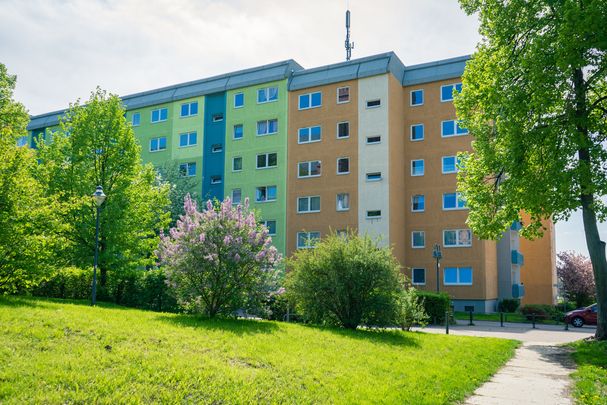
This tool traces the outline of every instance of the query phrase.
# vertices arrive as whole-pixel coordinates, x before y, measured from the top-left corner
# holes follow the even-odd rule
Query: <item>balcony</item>
[[[517,250],[512,250],[511,253],[511,258],[512,264],[522,266],[524,263],[524,256]]]
[[[513,231],[518,231],[523,228],[521,222],[517,221],[513,222],[510,228]]]
[[[525,289],[523,284],[513,284],[512,287],[512,298],[516,298],[515,299],[519,298],[523,298],[525,294]]]

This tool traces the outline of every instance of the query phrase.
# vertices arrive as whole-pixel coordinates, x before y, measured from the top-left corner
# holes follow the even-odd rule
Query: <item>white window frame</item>
[[[307,196],[297,197],[297,213],[300,214],[304,214],[317,213],[321,212],[321,199],[320,195],[314,195],[310,196]],[[308,210],[304,211],[300,211],[299,201],[305,199],[308,201]],[[311,204],[312,198],[318,198],[319,205],[319,209],[317,210],[312,210],[311,208]]]
[[[243,139],[244,139],[244,124],[234,124],[233,126],[232,135],[232,139],[235,141],[239,141]],[[242,128],[242,135],[240,138],[236,138],[235,135],[236,135],[236,131],[235,130],[238,126]]]
[[[180,118],[186,118],[196,116],[199,114],[198,112],[194,114],[191,113],[191,105],[195,103],[197,104],[197,111],[198,109],[198,101],[191,101],[189,102],[181,103],[179,113],[180,111]],[[182,115],[182,109],[184,105],[188,105],[188,114],[186,115]]]
[[[425,92],[423,88],[420,88],[416,89],[410,90],[409,103],[410,107],[414,107],[423,106],[425,102]],[[414,92],[419,92],[417,91],[421,91],[422,97],[422,102],[418,104],[413,104],[413,97],[412,97]]]
[[[315,125],[308,127],[304,127],[298,128],[297,133],[297,138],[298,144],[303,144],[314,143],[322,141],[322,126],[320,125]],[[320,130],[320,138],[317,140],[311,140],[312,136],[311,131],[312,133],[312,128],[319,128]],[[304,129],[308,131],[308,141],[301,141],[300,138],[300,130]]]
[[[371,109],[380,108],[382,105],[381,98],[373,98],[375,99],[370,99],[365,101],[365,105],[366,109]],[[379,103],[380,104],[376,105],[369,106],[369,103],[374,102],[375,102],[378,101]]]
[[[381,172],[368,172],[370,173],[366,173],[365,176],[367,182],[378,182],[383,180],[383,176]],[[374,178],[370,179],[369,176],[370,175],[376,175],[374,174],[379,174],[379,178]]]
[[[425,195],[423,194],[416,194],[411,196],[411,212],[425,212]],[[418,196],[422,196],[424,200],[424,208],[420,210],[421,209],[414,209],[414,198]]]
[[[446,286],[469,286],[473,285],[474,276],[473,267],[471,266],[447,266],[449,267],[444,267],[443,272],[443,284]],[[457,281],[454,283],[447,283],[446,280],[445,274],[447,269],[453,269],[451,268],[455,268],[457,273]],[[470,269],[471,273],[471,282],[469,283],[464,283],[459,281],[460,279],[460,273],[461,269]]]
[[[131,124],[133,127],[137,127],[141,125],[141,116],[140,112],[133,112],[131,118]],[[138,116],[138,122],[136,125],[134,122],[134,117],[137,116]]]
[[[449,211],[464,210],[469,209],[466,207],[458,207],[458,201],[460,201],[461,196],[461,192],[457,192],[453,193],[449,192],[450,193],[443,193],[442,196],[442,203],[441,203],[443,212],[444,211]],[[445,201],[444,196],[448,194],[456,194],[456,204],[455,208],[445,208]]]
[[[424,176],[425,174],[425,160],[423,159],[412,159],[411,162],[411,176],[413,177],[417,177]],[[414,171],[414,163],[417,162],[422,162],[422,173],[420,174],[415,174]]]
[[[321,236],[321,235],[320,231],[311,231],[307,232],[303,231],[301,231],[296,233],[296,243],[297,249],[310,249],[315,248],[315,245],[305,245],[301,246],[299,243],[300,239],[300,235],[305,234],[306,236],[305,241],[306,239],[306,243],[310,243],[308,241],[320,240]],[[312,238],[312,234],[318,235],[318,237],[316,237]]]
[[[243,160],[242,156],[236,156],[232,158],[232,172],[241,172],[243,169]],[[235,169],[235,165],[236,159],[240,159],[241,164],[241,168],[239,169]]]
[[[345,175],[350,174],[350,158],[348,157],[338,157],[336,160],[336,174],[339,175]],[[340,160],[342,160],[345,159],[348,161],[348,171],[346,172],[340,172],[339,169],[339,164]]]
[[[260,88],[256,89],[256,98],[257,104],[264,104],[272,102],[277,102],[279,98],[279,88],[276,86],[267,86],[269,87]],[[272,100],[270,100],[270,89],[273,89],[271,88],[276,89],[276,98]],[[259,92],[260,90],[264,91],[265,96],[266,100],[264,101],[259,101]]]
[[[441,170],[442,174],[453,174],[458,172],[457,165],[457,156],[456,156],[450,155],[452,156],[442,156],[441,161]],[[454,170],[452,171],[445,171],[445,159],[449,159],[447,158],[453,158],[454,160]]]
[[[166,151],[168,147],[167,142],[167,137],[163,136],[159,136],[161,137],[155,137],[150,139],[149,142],[149,152],[151,153],[155,153],[159,152]],[[152,150],[152,141],[153,141],[156,140],[158,141],[158,149],[154,150]],[[165,139],[165,146],[164,148],[160,148],[160,139],[164,139],[163,138]]]
[[[336,196],[336,211],[338,212],[342,212],[349,211],[350,209],[350,193],[344,193],[337,193]],[[347,208],[341,208],[340,210],[339,203],[339,196],[341,195],[346,195],[348,204]]]
[[[351,88],[350,86],[340,86],[342,87],[338,87],[336,91],[336,103],[338,104],[342,104],[349,103],[351,100],[351,96],[350,92]],[[340,101],[339,98],[339,90],[342,89],[348,89],[348,99],[345,101]]]
[[[470,229],[445,229],[447,230],[443,230],[442,235],[443,247],[446,248],[460,248],[464,247],[465,248],[472,247],[472,233]],[[448,232],[455,232],[456,238],[456,244],[454,245],[447,245],[445,242],[445,234]],[[470,236],[469,239],[469,243],[467,244],[461,244],[459,240],[459,233],[462,231],[468,231]]]
[[[426,240],[425,235],[425,231],[412,231],[411,234],[411,247],[414,249],[421,249],[425,248],[425,242]],[[421,246],[415,246],[415,234],[422,234],[423,238],[423,245]]]
[[[161,107],[163,108],[158,108],[150,111],[150,122],[153,124],[167,121],[168,117],[168,108],[166,107]],[[153,113],[156,111],[158,111],[159,116],[159,120],[155,121],[153,121]],[[163,119],[161,119],[161,111],[163,110],[167,110],[167,118]]]
[[[418,123],[410,125],[410,141],[415,142],[423,141],[425,138],[425,125],[422,123]],[[414,127],[416,127],[421,125],[423,133],[422,137],[418,139],[414,139],[413,137]]]
[[[221,122],[224,121],[225,117],[225,114],[221,113],[214,113],[216,114],[212,114],[212,122],[215,123]]]
[[[298,162],[297,165],[297,178],[301,179],[319,177],[322,175],[322,161],[318,160],[314,160],[310,161],[306,161]],[[301,164],[307,164],[308,166],[308,172],[309,174],[305,176],[301,176],[299,172],[300,163]],[[312,163],[316,163],[317,161],[320,167],[320,173],[316,175],[312,175],[312,168],[311,170]]]
[[[266,153],[261,153],[256,155],[255,161],[256,169],[259,170],[263,170],[275,168],[279,165],[278,164],[277,152],[268,152]],[[270,155],[275,153],[276,157],[276,165],[270,166],[269,163],[269,155]],[[258,157],[260,156],[265,156],[265,162],[267,164],[263,167],[259,167],[258,164]]]
[[[223,153],[224,149],[224,148],[223,144],[213,144],[211,147],[211,153]]]
[[[261,220],[260,223],[264,225],[268,230],[268,235],[271,236],[275,236],[277,233],[277,220]],[[275,232],[273,233],[270,232],[270,228],[268,226],[268,222],[274,222]]]
[[[187,162],[179,164],[179,167],[180,177],[195,177],[196,175],[196,162]],[[189,169],[192,165],[195,167],[194,174],[189,175]],[[181,166],[182,166],[185,165],[186,167],[185,175],[181,175]]]
[[[198,137],[197,136],[197,131],[189,131],[187,132],[179,133],[179,148],[186,148],[194,146],[198,145],[197,144]],[[181,136],[183,135],[187,135],[187,137],[188,143],[184,146],[181,145]],[[196,143],[191,144],[190,142],[191,134],[196,134]]]
[[[236,92],[238,93],[234,93],[233,98],[233,107],[234,109],[238,109],[243,108],[245,104],[244,101],[244,93],[242,92]],[[242,105],[238,106],[236,104],[236,96],[238,95],[242,95],[243,101]]]
[[[449,138],[469,135],[469,130],[468,132],[467,128],[465,133],[458,133],[457,129],[459,124],[457,119],[454,119],[450,120],[442,120],[441,123],[441,137],[444,138]],[[444,129],[443,124],[446,122],[453,122],[454,124],[454,133],[450,135],[445,135],[444,133]]]
[[[322,106],[322,91],[317,91],[313,92],[300,94],[297,97],[298,110],[307,110],[315,108],[321,108]],[[320,105],[316,106],[312,106],[312,95],[314,94],[320,94]],[[302,96],[306,96],[309,100],[309,106],[307,107],[302,108],[300,104],[300,99]]]
[[[374,145],[381,144],[382,140],[381,142],[382,136],[380,135],[373,135],[371,136],[367,136],[366,139],[366,145]],[[374,141],[370,142],[369,139],[372,138],[379,138],[379,140],[378,141]]]
[[[275,185],[271,185],[267,186],[257,186],[255,189],[255,202],[258,203],[266,203],[273,202],[277,201],[278,194],[277,193],[277,186]],[[265,188],[266,190],[266,199],[261,201],[258,201],[257,198],[257,190],[262,188]],[[276,190],[276,198],[271,200],[267,199],[268,193],[268,189],[272,187],[274,187]]]
[[[454,99],[452,93],[454,88],[455,90],[457,85],[461,85],[463,84],[461,82],[455,83],[443,85],[440,88],[440,101],[443,102],[452,102]],[[443,88],[445,88],[446,87],[452,87],[451,98],[449,99],[443,99]]]
[[[426,269],[424,268],[419,267],[415,267],[411,269],[411,281],[413,285],[426,285],[426,279],[427,281],[426,274]],[[417,282],[415,282],[415,277],[414,279],[415,271],[416,270],[423,270],[424,277],[424,281],[423,283]]]
[[[380,209],[375,209],[371,210],[367,210],[365,214],[365,218],[369,220],[374,220],[383,218],[382,217],[382,210]],[[379,212],[379,215],[375,216],[370,216],[369,213],[371,212]]]
[[[278,119],[276,118],[272,118],[274,119],[258,120],[256,123],[256,136],[265,136],[277,134],[279,130],[278,127]],[[268,132],[260,134],[258,131],[259,128],[258,123],[266,121],[266,128]],[[268,124],[272,121],[276,121],[276,131],[274,132],[269,132],[270,125]]]
[[[215,176],[211,176],[210,180],[210,184],[212,185],[216,185],[224,183],[223,182],[223,177],[220,175],[213,175]]]
[[[242,189],[240,188],[234,188],[236,189],[232,189],[231,195],[231,199],[234,204],[241,204],[242,202]],[[234,193],[237,189],[240,193],[240,200],[239,202],[235,202],[234,195]]]
[[[336,139],[346,139],[350,138],[350,122],[348,121],[340,121],[342,122],[338,122],[336,126]],[[339,134],[339,129],[341,124],[347,124],[348,128],[348,135],[346,136],[340,137]],[[321,130],[321,140],[322,138],[322,128]]]

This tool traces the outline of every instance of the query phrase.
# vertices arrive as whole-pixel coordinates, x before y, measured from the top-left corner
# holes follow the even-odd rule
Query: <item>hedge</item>
[[[445,293],[437,293],[418,290],[417,293],[418,297],[422,300],[425,311],[429,318],[430,322],[443,323],[445,319],[445,315],[446,311],[450,310],[450,303],[451,301],[449,295]]]

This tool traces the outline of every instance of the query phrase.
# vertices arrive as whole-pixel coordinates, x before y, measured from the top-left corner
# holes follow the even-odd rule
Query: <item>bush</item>
[[[269,294],[263,304],[263,316],[267,319],[272,320],[283,321],[285,320],[289,305],[289,302],[283,288],[277,292]]]
[[[379,248],[377,242],[366,236],[361,236],[349,231],[346,236],[339,236],[333,233],[317,243],[315,249],[298,250],[288,263],[290,271],[287,276],[287,291],[295,303],[297,310],[305,319],[316,323],[336,325],[355,330],[358,325],[380,326],[395,325],[398,312],[398,298],[401,290],[400,281],[400,265],[393,256],[389,248]]]
[[[86,299],[91,297],[92,277],[93,273],[92,269],[83,269],[75,267],[66,267],[55,270],[48,279],[42,282],[31,290],[32,295],[52,298],[73,299]]]
[[[556,311],[553,306],[549,305],[535,304],[528,304],[521,307],[520,310],[521,314],[525,315],[528,320],[532,319],[534,314],[536,320],[541,320],[548,319],[552,318]]]
[[[418,290],[417,294],[423,304],[424,309],[430,321],[437,323],[443,323],[445,320],[445,313],[450,310],[450,298],[448,294],[444,293],[437,293]]]
[[[520,304],[520,300],[518,299],[504,299],[498,303],[498,312],[502,312],[513,313],[519,308]]]
[[[423,326],[427,325],[428,317],[424,309],[423,303],[418,294],[416,288],[410,287],[403,290],[399,298],[398,305],[398,315],[397,322],[401,329],[409,331],[413,325],[418,325]]]

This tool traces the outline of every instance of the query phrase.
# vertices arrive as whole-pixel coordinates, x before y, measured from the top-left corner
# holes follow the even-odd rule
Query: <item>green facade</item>
[[[288,104],[287,79],[228,91],[226,99],[226,123],[225,196],[231,196],[234,189],[240,189],[242,194],[242,202],[248,196],[252,208],[257,211],[259,220],[276,220],[276,234],[272,236],[274,244],[279,251],[284,254],[286,249],[286,204],[287,194],[286,190],[287,168],[287,130]],[[268,202],[255,202],[256,188],[263,186],[277,186],[277,196],[276,201]],[[257,136],[257,121],[278,119],[278,131],[274,135]],[[277,153],[277,166],[272,168],[258,169],[256,164],[257,154]],[[270,87],[278,87],[278,100],[264,103],[257,103],[257,90]],[[244,96],[244,105],[238,108],[234,107],[234,95],[242,92]],[[243,125],[243,138],[236,140],[233,135],[235,125]],[[242,170],[235,172],[232,166],[234,157],[242,157]]]

